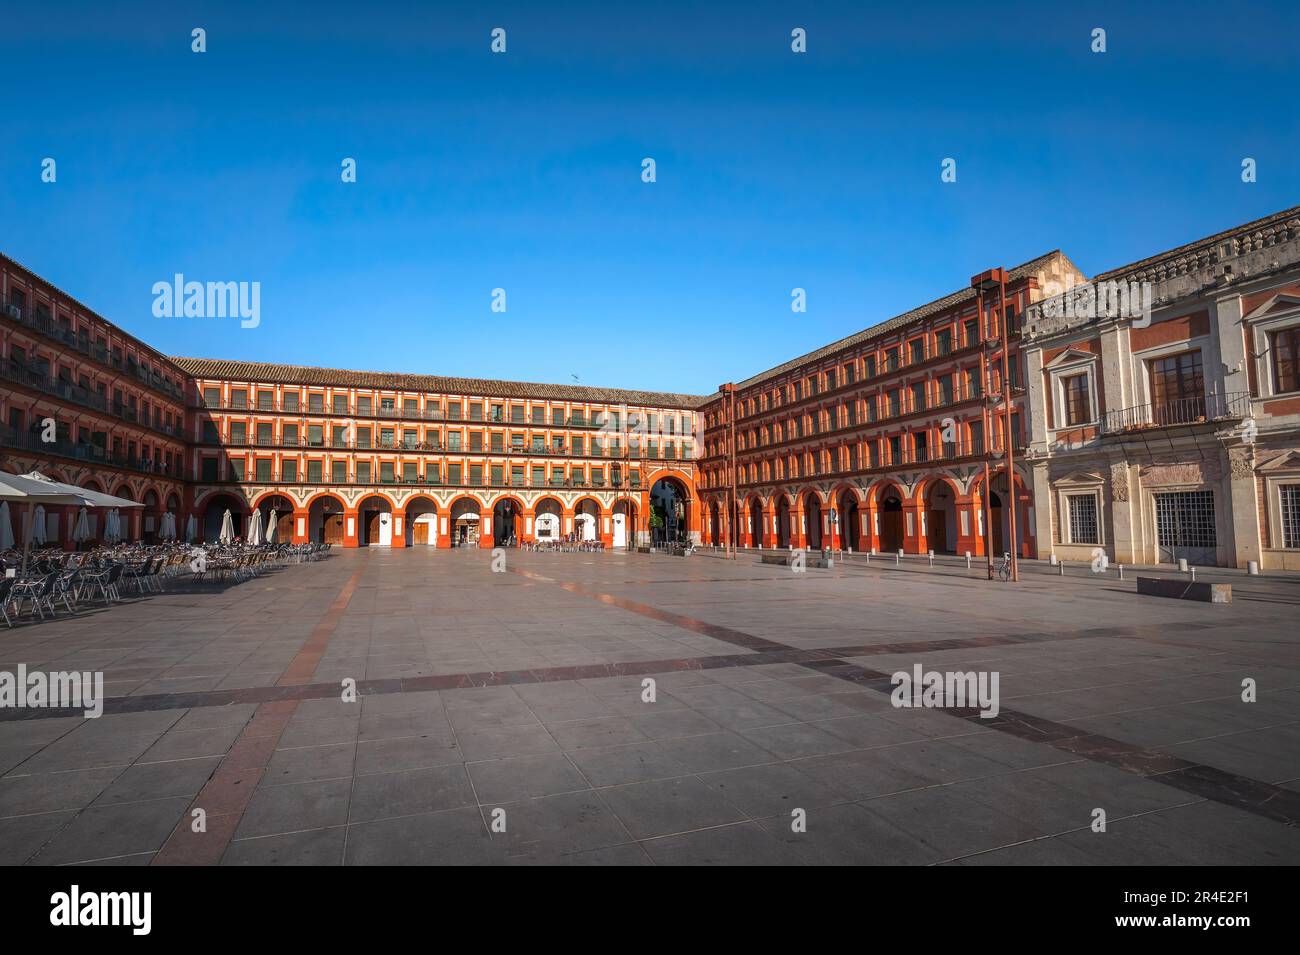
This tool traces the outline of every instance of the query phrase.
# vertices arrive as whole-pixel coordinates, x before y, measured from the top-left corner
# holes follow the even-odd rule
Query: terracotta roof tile
[[[703,404],[704,396],[581,386],[382,372],[374,372],[226,360],[174,357],[172,361],[180,368],[196,378],[276,384],[293,384],[388,389],[471,396],[578,401],[680,409],[693,409]]]

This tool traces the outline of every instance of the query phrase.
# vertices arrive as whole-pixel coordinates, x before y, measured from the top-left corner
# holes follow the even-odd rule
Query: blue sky
[[[167,354],[697,392],[705,393],[954,290],[983,268],[1014,265],[1059,246],[1089,275],[1300,202],[1300,62],[1296,3],[1063,4],[679,3],[252,3],[65,4],[14,4],[0,23],[7,103],[0,149],[0,249]],[[233,320],[153,317],[151,288],[178,272],[198,281],[260,281],[261,326],[243,330]],[[790,52],[791,28],[807,29],[808,54]],[[191,53],[190,30],[207,29],[208,53]],[[791,288],[807,289],[807,313],[790,312]],[[342,158],[358,160],[358,182],[340,182]],[[492,28],[507,30],[507,53],[489,52]],[[1107,53],[1090,52],[1092,28],[1107,29]],[[57,159],[57,183],[40,182],[43,158]],[[1258,161],[1258,182],[1241,182],[1242,158]],[[957,159],[957,182],[940,182],[940,162]],[[656,159],[658,182],[641,182],[642,158]],[[506,289],[507,312],[489,310],[495,287]]]

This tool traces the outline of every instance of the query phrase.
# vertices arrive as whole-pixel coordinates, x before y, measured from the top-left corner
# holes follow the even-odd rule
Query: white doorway
[[[613,546],[617,548],[620,547],[626,547],[627,540],[626,535],[625,515],[621,513],[615,513],[613,516]]]

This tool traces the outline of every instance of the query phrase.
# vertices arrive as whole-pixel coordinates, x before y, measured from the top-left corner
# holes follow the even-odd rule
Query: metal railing
[[[197,410],[254,412],[299,414],[309,416],[361,417],[368,418],[498,426],[504,428],[560,428],[603,429],[610,428],[610,419],[582,414],[575,414],[557,419],[546,420],[534,418],[528,420],[494,416],[487,414],[450,414],[442,409],[423,409],[359,407],[326,405],[310,402],[306,404],[242,399],[209,401],[200,396],[190,405]],[[613,425],[613,432],[637,434],[638,428]],[[664,432],[665,437],[675,437],[671,432]]]
[[[395,475],[386,477],[360,479],[354,474],[339,480],[330,474],[312,475],[298,475],[286,479],[282,472],[260,475],[254,472],[220,479],[209,475],[194,479],[201,483],[266,483],[295,485],[378,486],[494,488],[555,489],[581,489],[606,487],[639,489],[643,486],[639,478],[629,481],[590,482],[575,478],[544,478],[536,482],[530,477],[506,480],[461,475],[454,480],[437,475],[413,478]]]
[[[181,428],[155,423],[142,416],[137,410],[122,402],[108,402],[102,395],[67,380],[51,378],[44,369],[17,362],[12,359],[0,361],[0,378],[92,410],[173,437],[180,437]]]
[[[132,361],[110,354],[106,348],[83,338],[69,328],[62,327],[49,316],[34,313],[32,309],[11,303],[4,303],[0,308],[0,315],[19,323],[25,327],[91,358],[100,363],[128,373],[141,383],[178,401],[183,401],[185,396],[181,386],[171,382],[155,372],[145,370]]]
[[[94,464],[184,480],[183,467],[175,463],[169,469],[164,461],[145,458],[132,458],[114,453],[96,444],[59,438],[48,442],[43,440],[39,434],[22,432],[6,425],[0,425],[0,446],[37,454],[52,455],[84,461]]]
[[[1103,420],[1103,432],[1113,434],[1149,428],[1158,428],[1199,424],[1222,419],[1244,418],[1250,414],[1250,395],[1246,392],[1231,392],[1224,394],[1214,394],[1184,398],[1163,402],[1143,404],[1108,412]]]

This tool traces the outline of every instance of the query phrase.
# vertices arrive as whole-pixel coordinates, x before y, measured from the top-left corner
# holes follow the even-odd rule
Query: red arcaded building
[[[495,546],[572,536],[620,547],[648,539],[651,498],[667,500],[680,515],[680,537],[692,533],[698,522],[694,491],[695,396],[609,389],[179,358],[175,362],[192,378],[192,438],[188,454],[193,508],[208,539],[218,532],[225,509],[231,510],[238,534],[254,508],[263,512],[264,525],[275,510],[280,540],[332,542],[345,546]]]
[[[986,554],[990,536],[993,552],[1000,554],[1010,539],[1009,507],[1016,501],[1021,556],[1035,556],[1037,546],[1028,472],[1017,466],[1013,494],[1005,465],[1008,443],[1013,451],[1023,445],[1026,401],[1019,343],[1020,315],[1050,287],[1071,287],[1083,277],[1065,255],[1056,250],[1010,270],[1006,277],[1007,369],[1011,402],[1010,435],[1005,427],[1001,295],[968,287],[739,382],[725,385],[701,407],[704,446],[699,466],[705,542],[740,546]]]
[[[167,358],[103,319],[87,307],[7,257],[0,255],[0,451],[5,469],[13,474],[37,470],[62,481],[142,502],[144,507],[123,512],[124,531],[131,539],[152,538],[166,509],[181,515],[189,500],[184,464],[187,448],[187,399],[192,387],[190,377]],[[47,539],[69,545],[76,513],[73,508],[46,508]],[[23,533],[14,513],[15,535]]]
[[[240,534],[255,510],[287,541],[322,540],[346,546],[494,546],[568,536],[617,546],[687,540],[752,548],[825,548],[880,552],[1000,554],[1016,539],[1018,555],[1146,563],[1172,560],[1285,568],[1300,564],[1300,216],[1300,207],[1235,227],[1089,280],[1058,250],[1010,269],[983,272],[948,295],[705,396],[162,356],[17,263],[0,255],[0,466],[13,473],[32,471],[142,502],[129,517],[128,537],[151,539],[165,510],[175,512],[180,530],[194,517],[200,540],[214,537],[228,509]],[[1147,317],[1059,314],[1059,296],[1113,280],[1142,283],[1156,295]],[[48,515],[47,537],[69,547],[74,514],[56,507]]]

